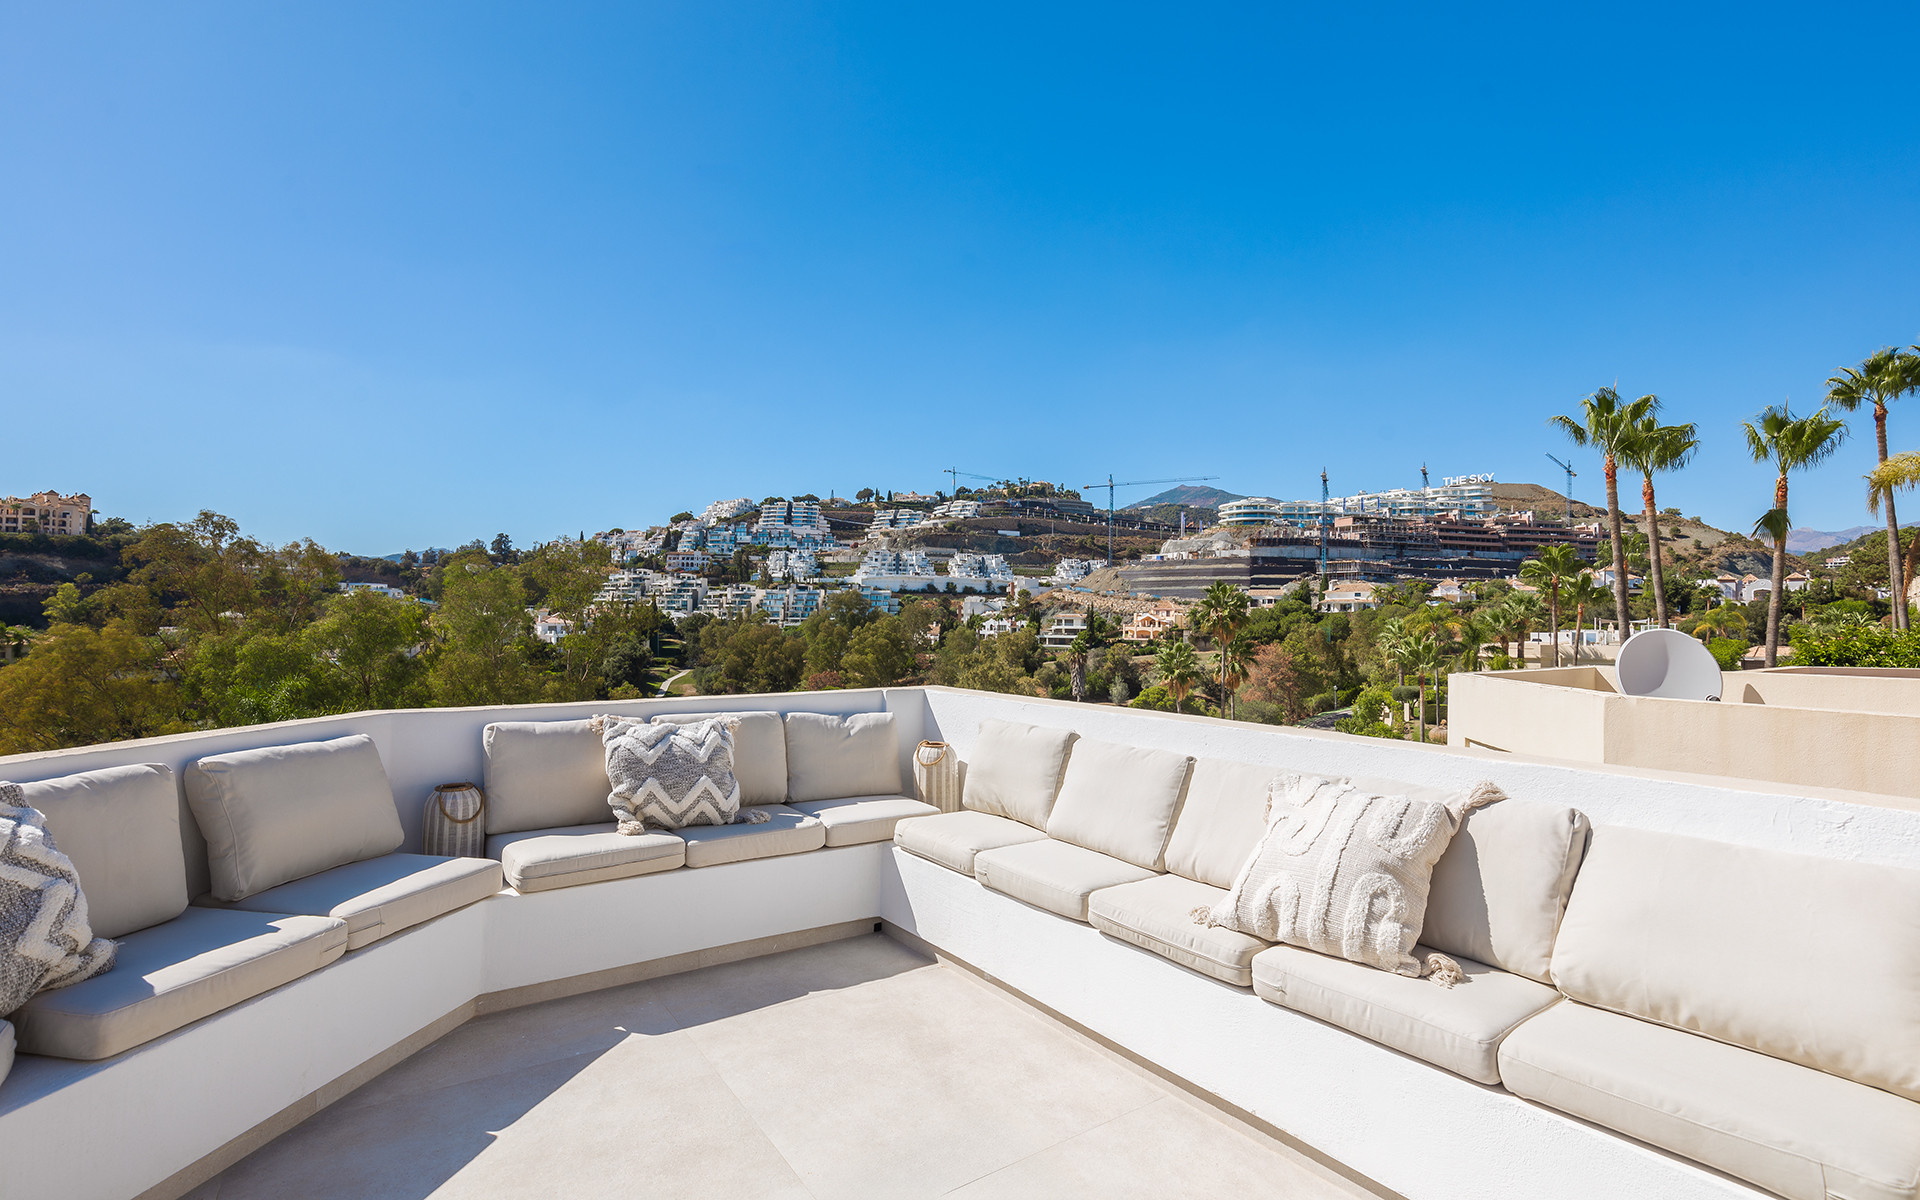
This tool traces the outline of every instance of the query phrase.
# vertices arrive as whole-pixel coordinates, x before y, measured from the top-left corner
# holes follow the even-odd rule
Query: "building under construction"
[[[1220,557],[1157,559],[1126,565],[1121,573],[1130,591],[1180,598],[1198,597],[1212,581],[1223,580],[1243,588],[1283,586],[1320,572],[1323,553],[1329,578],[1390,582],[1400,579],[1488,579],[1512,576],[1522,562],[1547,545],[1570,543],[1584,560],[1594,561],[1600,536],[1599,526],[1535,522],[1529,513],[1477,521],[1450,517],[1416,520],[1371,516],[1338,516],[1323,526],[1269,525],[1251,535],[1246,550]]]

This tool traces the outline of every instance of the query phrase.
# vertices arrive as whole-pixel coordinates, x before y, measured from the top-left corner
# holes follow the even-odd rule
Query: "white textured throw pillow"
[[[1261,939],[1295,945],[1414,978],[1429,974],[1448,987],[1462,978],[1458,965],[1437,952],[1420,961],[1411,952],[1422,930],[1433,868],[1469,810],[1504,797],[1490,781],[1444,801],[1374,793],[1348,780],[1289,774],[1275,779],[1270,790],[1267,830],[1224,902],[1194,911],[1195,923],[1229,928]]]
[[[593,718],[602,738],[611,790],[608,799],[622,834],[638,835],[652,828],[674,830],[692,826],[766,821],[765,812],[740,813],[740,789],[733,770],[734,720],[712,719],[683,725],[654,723],[615,716]]]

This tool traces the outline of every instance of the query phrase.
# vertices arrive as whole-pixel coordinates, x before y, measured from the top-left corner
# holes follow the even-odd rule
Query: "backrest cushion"
[[[1068,730],[1051,729],[987,718],[982,720],[966,761],[962,807],[1005,817],[1045,830],[1076,735]]]
[[[894,718],[891,713],[862,713],[844,717],[811,713],[788,713],[785,718],[787,779],[786,796],[793,803],[869,795],[900,795],[902,791],[901,759]]]
[[[375,743],[365,734],[209,756],[192,764],[185,773],[189,806],[208,844],[213,896],[230,902],[331,868],[393,853],[405,839],[389,783]]]
[[[1164,863],[1167,872],[1222,888],[1231,888],[1240,870],[1257,847],[1265,831],[1269,789],[1273,780],[1282,773],[1280,768],[1201,757],[1194,763],[1186,797],[1166,847]]]
[[[1561,991],[1579,1002],[1708,1036],[1920,1101],[1920,871],[1826,859],[1622,828],[1595,827],[1556,942],[1551,973]]]
[[[1155,871],[1162,868],[1164,850],[1185,788],[1192,759],[1176,753],[1128,746],[1082,738],[1076,742],[1047,825],[1049,836]]]
[[[1436,950],[1473,959],[1548,984],[1554,941],[1585,849],[1589,826],[1585,815],[1564,805],[1508,798],[1470,812],[1434,870],[1421,941]]]
[[[602,823],[609,819],[609,788],[603,744],[590,719],[538,722],[498,722],[485,726],[483,738],[486,832],[490,835],[546,828]]]
[[[687,724],[716,717],[734,720],[733,769],[741,791],[741,804],[751,805],[783,803],[787,796],[788,775],[785,728],[781,713],[763,712],[682,713],[652,716],[656,723]]]
[[[90,925],[96,937],[114,938],[173,919],[186,909],[189,898],[180,832],[179,795],[172,770],[163,764],[143,764],[110,768],[20,785],[25,804],[44,813],[53,844],[73,862],[88,908]]]

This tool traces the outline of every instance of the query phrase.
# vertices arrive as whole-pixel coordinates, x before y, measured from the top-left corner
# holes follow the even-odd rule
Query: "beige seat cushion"
[[[172,920],[131,934],[119,941],[114,969],[70,987],[41,992],[13,1015],[22,1052],[90,1060],[110,1057],[301,977],[337,959],[346,949],[348,933],[345,921],[317,916],[281,916],[226,909],[190,907]]]
[[[1448,954],[1470,958],[1543,983],[1551,983],[1550,964],[1554,942],[1586,845],[1590,825],[1583,813],[1562,805],[1509,797],[1471,812],[1433,870],[1421,941]]]
[[[735,721],[733,764],[735,776],[741,790],[741,803],[747,805],[778,804],[786,801],[788,776],[785,725],[780,713],[767,711],[683,713],[654,715],[651,720],[658,723],[687,724],[707,719],[721,718]]]
[[[1737,1047],[1566,1001],[1525,1022],[1505,1040],[1498,1055],[1502,1081],[1516,1094],[1684,1156],[1794,1200],[1911,1200],[1920,1194],[1920,1104],[1877,1089]]]
[[[87,906],[90,926],[95,936],[113,938],[172,919],[186,908],[188,897],[185,860],[180,834],[179,795],[172,770],[158,763],[104,769],[20,785],[25,804],[44,813],[53,844],[73,862]]]
[[[1045,838],[1035,841],[980,852],[974,857],[975,876],[982,884],[1030,904],[1079,921],[1087,921],[1089,897],[1098,890],[1153,877],[1153,871],[1068,843]]]
[[[1298,1011],[1483,1083],[1499,1084],[1498,1047],[1517,1025],[1561,1000],[1554,988],[1469,959],[1456,960],[1467,978],[1449,989],[1429,979],[1411,978],[1293,946],[1274,946],[1252,960],[1252,981],[1256,993],[1273,1003]]]
[[[333,917],[347,922],[349,950],[355,950],[387,936],[478,901],[502,890],[501,865],[491,859],[394,854],[339,867],[255,894],[230,906],[247,911]]]
[[[825,845],[825,827],[820,820],[785,805],[760,805],[741,810],[766,812],[770,819],[763,823],[689,827],[677,832],[685,844],[685,866],[702,867],[817,850]]]
[[[1232,930],[1196,925],[1190,917],[1194,908],[1214,906],[1226,897],[1226,889],[1169,874],[1094,891],[1088,900],[1088,920],[1097,929],[1225,982],[1244,987],[1251,983],[1251,961],[1268,943]]]
[[[1038,829],[1009,818],[964,809],[959,811],[903,819],[896,825],[893,839],[896,846],[953,870],[970,876],[974,874],[976,855],[982,851],[1042,840],[1047,836]]]
[[[1564,993],[1584,1003],[1694,1032],[1920,1100],[1920,871],[1791,854],[1615,827],[1595,828],[1560,930],[1552,963],[1553,978]]]
[[[1075,743],[1055,802],[1047,820],[1048,836],[1108,855],[1152,871],[1161,870],[1165,846],[1185,787],[1191,759],[1184,755],[1082,738]]]
[[[892,840],[898,822],[904,819],[939,813],[934,806],[903,796],[876,795],[797,803],[793,808],[819,820],[825,828],[825,846],[834,847]]]
[[[1166,847],[1164,862],[1168,872],[1221,888],[1231,888],[1242,866],[1248,861],[1265,831],[1269,786],[1281,772],[1280,768],[1201,757],[1195,761],[1184,801]]]
[[[506,881],[523,894],[675,869],[685,864],[685,842],[676,834],[653,830],[639,835],[620,835],[611,821],[598,824],[531,830],[491,836],[487,843],[488,855],[501,861]]]
[[[390,786],[376,746],[366,734],[208,756],[190,765],[185,774],[188,803],[207,842],[212,895],[231,902],[330,868],[391,853],[401,847],[404,835]]]
[[[610,819],[609,784],[601,735],[593,729],[590,719],[563,721],[490,723],[482,734],[484,762],[483,788],[486,806],[485,831],[489,835],[529,830],[592,824]]]
[[[1050,729],[989,718],[982,720],[967,758],[961,803],[965,809],[1010,818],[1044,831],[1076,736],[1069,730]]]
[[[862,713],[844,717],[813,713],[788,713],[785,719],[787,781],[785,794],[788,804],[854,796],[897,795],[902,791],[901,753],[892,713]]]

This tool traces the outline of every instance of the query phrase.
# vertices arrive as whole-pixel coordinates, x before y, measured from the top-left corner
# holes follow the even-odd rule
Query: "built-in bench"
[[[1436,868],[1421,946],[1454,956],[1468,979],[1450,989],[1193,921],[1225,897],[1266,827],[1268,782],[1284,767],[1323,770],[1348,742],[1131,713],[1099,718],[1105,737],[1079,736],[1086,709],[958,694],[943,721],[929,692],[839,693],[840,712],[733,710],[741,797],[771,821],[630,836],[613,831],[601,741],[582,715],[382,714],[443,728],[463,720],[468,749],[412,757],[405,737],[340,721],[167,740],[171,758],[57,774],[41,759],[28,795],[81,875],[97,932],[120,942],[115,970],[35,998],[0,1035],[0,1146],[55,1140],[79,1122],[104,1132],[110,1149],[84,1165],[23,1163],[0,1174],[0,1196],[175,1194],[474,1013],[889,924],[1353,1170],[1405,1195],[1751,1195],[1729,1175],[1789,1197],[1915,1197],[1920,1166],[1920,872],[1605,825],[1517,774],[1506,799],[1473,812]],[[472,772],[485,779],[487,859],[410,854],[395,792]],[[957,741],[966,767],[963,809],[942,814],[908,795],[905,768],[918,735],[937,733]],[[1360,754],[1348,775],[1381,790],[1434,788],[1407,766],[1434,763],[1457,785],[1466,767],[1451,757]],[[715,714],[628,703],[654,720],[685,721]],[[1258,750],[1264,761],[1208,752],[1223,744]],[[981,718],[981,704],[1033,719]]]

